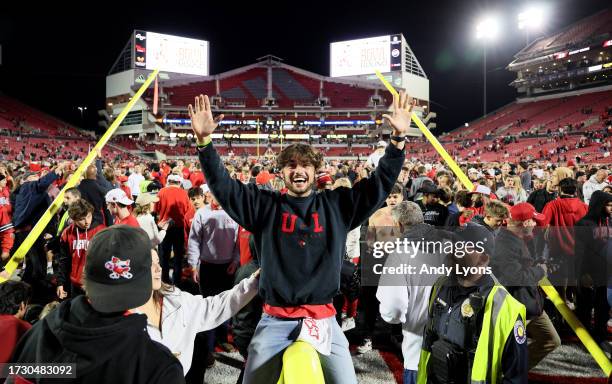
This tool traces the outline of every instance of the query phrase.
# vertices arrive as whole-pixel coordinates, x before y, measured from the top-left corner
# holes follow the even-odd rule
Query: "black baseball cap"
[[[143,229],[125,225],[116,225],[105,229],[95,235],[90,242],[85,268],[86,292],[92,306],[98,312],[107,313],[120,312],[143,305],[148,301],[152,293],[152,281],[151,268],[152,262],[151,251],[152,247],[149,237]]]
[[[479,243],[482,247],[484,249],[484,253],[491,257],[494,255],[495,249],[495,238],[492,232],[483,226],[479,224],[470,222],[466,226],[462,227],[457,231],[455,233],[457,239],[464,242],[469,241],[473,243]]]
[[[440,195],[440,189],[430,181],[425,181],[424,183],[423,181],[421,188],[417,191],[424,194],[431,194]]]

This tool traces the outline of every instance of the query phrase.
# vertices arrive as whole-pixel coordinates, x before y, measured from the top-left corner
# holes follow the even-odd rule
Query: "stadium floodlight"
[[[88,110],[86,106],[78,106],[77,109],[80,111],[81,121],[83,118],[84,111]]]
[[[493,40],[497,37],[499,30],[499,24],[498,20],[495,16],[489,15],[480,20],[476,25],[476,38],[484,40]]]
[[[544,24],[545,12],[543,8],[539,6],[533,6],[528,8],[522,12],[518,14],[518,28],[522,30],[523,29],[529,29],[536,30],[542,28],[543,24]]]
[[[483,41],[483,115],[486,116],[487,112],[486,100],[487,96],[486,91],[487,87],[486,82],[486,77],[487,66],[486,62],[487,52],[486,45],[487,47],[487,41],[491,41],[495,40],[499,32],[499,24],[498,18],[493,15],[487,15],[481,19],[476,25],[476,39]]]

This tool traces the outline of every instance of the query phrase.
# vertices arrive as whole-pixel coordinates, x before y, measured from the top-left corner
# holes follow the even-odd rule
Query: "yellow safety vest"
[[[65,228],[66,226],[66,224],[69,218],[68,211],[66,211],[61,218],[57,229],[57,236],[60,236]]]
[[[141,193],[146,193],[148,192],[147,189],[150,183],[151,185],[152,181],[153,180],[144,180],[140,182],[139,187]]]
[[[519,316],[523,323],[522,331],[525,332],[524,323],[525,325],[526,311],[525,306],[511,296],[505,288],[495,279],[495,284],[488,295],[485,306],[481,332],[478,341],[471,373],[471,384],[496,384],[501,382],[502,376],[502,356],[506,341],[509,335],[514,332],[514,328]],[[417,384],[427,384],[427,367],[430,355],[430,351],[422,349],[418,369]],[[439,290],[446,279],[439,279],[433,287],[429,305],[429,313],[431,314],[434,301],[438,294]]]

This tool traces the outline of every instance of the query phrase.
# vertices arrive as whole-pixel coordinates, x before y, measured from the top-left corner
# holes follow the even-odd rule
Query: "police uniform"
[[[426,326],[418,373],[417,383],[447,384],[454,383],[490,384],[503,383],[527,383],[527,338],[525,328],[525,307],[512,297],[495,279],[492,275],[484,275],[473,287],[464,287],[459,284],[455,276],[443,277],[438,280],[433,288],[429,304],[429,319]]]

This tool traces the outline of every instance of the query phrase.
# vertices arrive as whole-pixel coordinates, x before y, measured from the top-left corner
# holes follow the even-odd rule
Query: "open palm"
[[[408,132],[411,122],[411,116],[412,110],[416,103],[416,100],[415,100],[403,91],[401,91],[398,96],[394,95],[393,102],[393,110],[392,114],[384,114],[382,115],[394,129],[393,135],[398,136],[405,136]]]
[[[207,95],[200,95],[195,97],[195,107],[190,104],[188,106],[188,110],[191,121],[192,129],[196,138],[200,141],[211,134],[216,128],[221,120],[223,119],[224,115],[222,114],[216,117],[213,116],[209,99]]]

